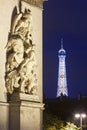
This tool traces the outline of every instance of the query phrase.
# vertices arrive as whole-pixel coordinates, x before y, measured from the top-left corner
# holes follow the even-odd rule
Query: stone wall
[[[21,1],[21,8],[19,8],[19,0],[0,0],[0,130],[16,130],[15,127],[13,128],[14,125],[18,125],[19,126],[19,130],[24,130],[26,126],[28,130],[37,130],[41,130],[42,128],[42,112],[43,106],[42,101],[43,103],[42,88],[42,10],[41,6],[35,6],[35,4],[30,4],[23,1]],[[17,106],[18,103],[16,103],[15,107],[12,107],[10,103],[8,102],[7,97],[7,92],[5,83],[6,63],[6,47],[11,29],[12,25],[12,20],[15,15],[16,11],[18,13],[21,11],[19,10],[24,11],[25,7],[30,9],[32,13],[32,17],[33,21],[32,20],[33,32],[32,34],[33,38],[33,44],[37,45],[36,46],[35,49],[36,47],[35,54],[36,52],[37,70],[38,88],[38,92],[37,97],[38,95],[38,101],[32,99],[31,101],[27,100],[27,104],[25,103],[27,105],[19,104],[21,105]],[[18,123],[17,120],[16,114],[18,114],[19,118]],[[29,125],[28,124],[27,125],[29,118],[30,120],[30,122]],[[35,127],[31,124],[33,124],[35,121]],[[30,105],[32,101],[32,103],[34,104]],[[41,0],[41,4],[42,6],[42,2]],[[26,121],[26,125],[24,125],[25,123]],[[31,118],[28,117],[32,116],[31,117]],[[10,120],[13,119],[15,119],[14,120]],[[14,121],[15,121],[17,122],[15,123]],[[30,128],[30,125],[32,125]],[[13,103],[14,105],[14,100]],[[37,104],[36,106],[34,105]],[[30,113],[29,115],[27,114]],[[39,101],[39,105],[38,103]],[[25,101],[25,98],[24,99]],[[16,113],[17,112],[19,113]]]
[[[7,42],[10,29],[11,25],[11,21],[13,9],[14,9],[16,5],[18,9],[18,2],[19,4],[18,0],[0,0],[0,130],[9,130],[9,104],[5,102],[7,102],[7,96],[5,84],[5,71],[6,55],[6,49],[5,49]]]
[[[11,25],[12,13],[16,5],[17,9],[18,7],[18,2],[19,4],[18,0],[0,0],[0,101],[2,101],[6,102],[7,100],[6,92],[5,83],[5,72],[6,56],[6,50],[5,48],[8,40],[8,36],[10,31]]]
[[[19,2],[15,0],[16,1],[12,0],[3,0],[3,1],[1,0],[0,3],[0,7],[1,11],[0,12],[1,16],[0,21],[1,25],[0,26],[0,60],[1,58],[0,63],[0,72],[1,70],[0,77],[0,91],[1,89],[0,97],[0,101],[7,101],[6,93],[5,80],[5,72],[6,56],[6,46],[8,39],[11,27],[12,14],[16,6],[17,10],[18,13],[19,11],[19,6],[18,8]],[[29,9],[32,10],[32,14],[33,20],[32,22],[33,26],[33,42],[36,46],[36,51],[34,52],[36,52],[37,68],[37,72],[39,85],[37,86],[39,86],[39,90],[38,94],[39,94],[40,101],[42,101],[42,9],[38,7],[36,7],[32,5],[30,5],[24,2],[22,2],[22,9],[23,11],[25,7],[31,8]]]

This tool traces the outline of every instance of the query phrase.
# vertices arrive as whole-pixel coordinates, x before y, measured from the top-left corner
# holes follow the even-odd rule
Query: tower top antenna
[[[59,51],[57,52],[61,55],[65,55],[66,53],[66,52],[63,47],[63,38],[61,38],[61,47]]]
[[[63,49],[63,38],[61,38],[61,49]]]

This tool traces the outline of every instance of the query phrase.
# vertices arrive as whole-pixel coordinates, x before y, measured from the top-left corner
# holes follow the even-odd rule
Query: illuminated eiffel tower
[[[66,74],[66,67],[65,62],[66,52],[63,48],[63,39],[61,39],[61,49],[58,51],[59,63],[58,78],[58,82],[57,95],[56,97],[60,97],[61,95],[66,96],[68,96],[67,81]]]

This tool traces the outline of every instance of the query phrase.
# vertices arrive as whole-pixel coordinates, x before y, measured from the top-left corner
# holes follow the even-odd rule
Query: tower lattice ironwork
[[[66,96],[68,96],[67,81],[66,74],[66,63],[65,65],[66,52],[63,48],[63,39],[61,39],[61,49],[58,51],[59,63],[58,78],[58,84],[57,93],[57,97],[60,97],[61,95]]]

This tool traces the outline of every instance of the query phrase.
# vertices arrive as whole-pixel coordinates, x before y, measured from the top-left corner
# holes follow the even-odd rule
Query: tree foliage
[[[79,130],[79,128],[75,125],[74,124],[69,122],[65,122],[60,120],[55,116],[50,114],[50,113],[45,112],[44,115],[44,119],[43,123],[44,121],[43,130]]]

